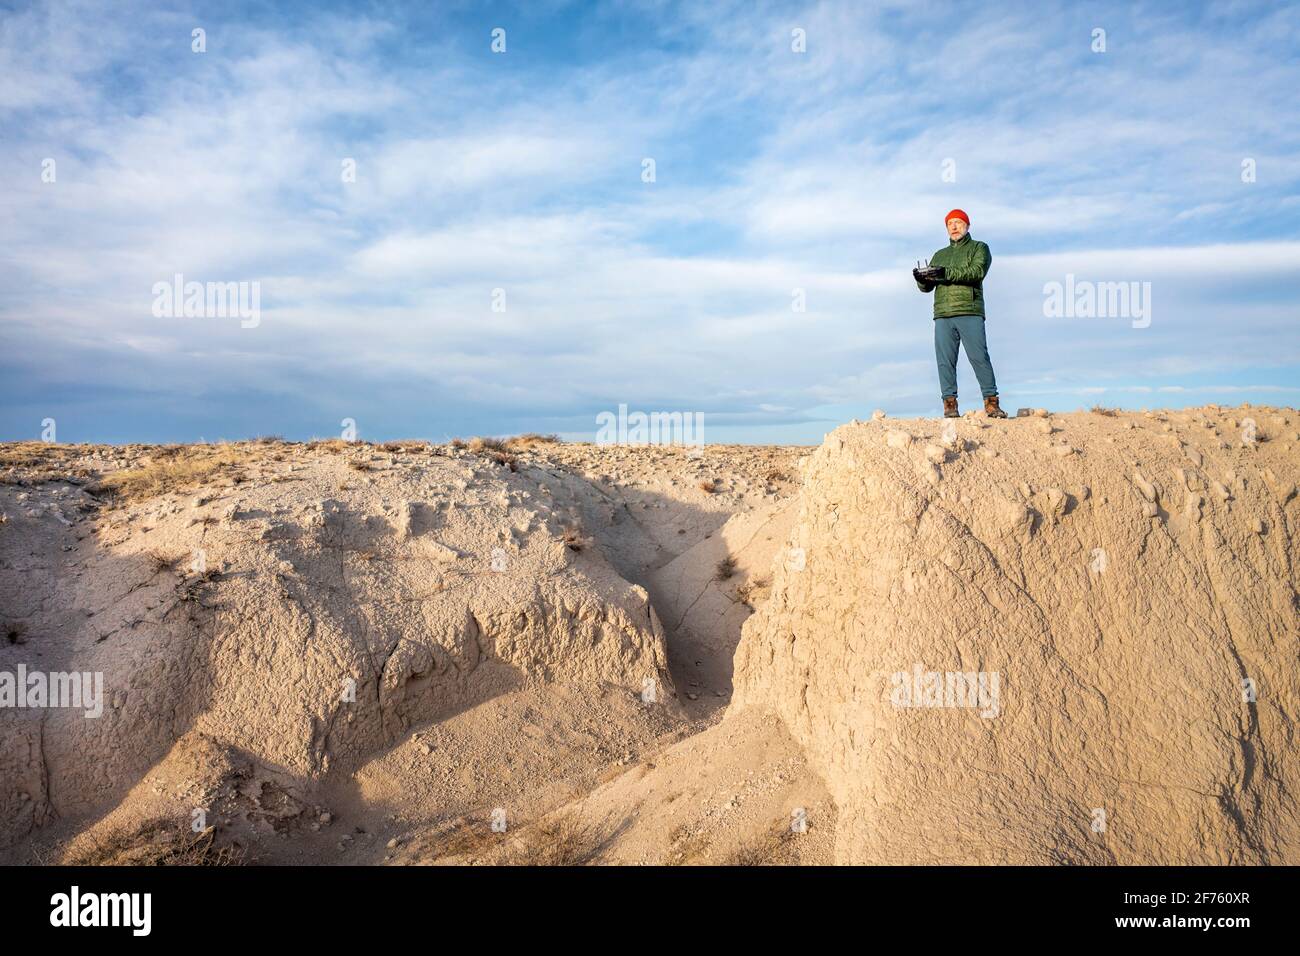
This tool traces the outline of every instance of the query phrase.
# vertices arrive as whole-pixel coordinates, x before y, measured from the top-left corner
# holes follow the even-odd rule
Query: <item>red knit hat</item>
[[[964,221],[969,229],[970,223],[969,216],[961,209],[957,208],[948,212],[944,219],[945,224],[950,220],[954,218],[958,218]]]

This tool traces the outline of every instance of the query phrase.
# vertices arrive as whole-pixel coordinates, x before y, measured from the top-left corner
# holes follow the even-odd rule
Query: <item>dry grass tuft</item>
[[[32,467],[45,463],[47,459],[47,453],[53,443],[35,442],[17,442],[0,448],[0,468],[15,467]]]
[[[518,463],[516,456],[512,452],[509,441],[488,437],[474,437],[467,443],[459,439],[452,440],[452,448],[466,448],[473,453],[482,456],[499,465],[509,467],[511,471],[517,471]]]
[[[84,463],[77,463],[73,461],[93,450],[93,446],[76,445],[41,441],[0,443],[0,485],[14,484],[21,485],[65,480],[71,477],[83,480],[89,480],[95,478],[95,472]]]
[[[770,579],[763,577],[747,581],[736,588],[736,593],[740,600],[752,609],[755,602],[766,595],[770,587]]]
[[[537,445],[559,443],[560,439],[557,435],[551,434],[526,433],[507,439],[505,444],[512,449],[525,449]]]
[[[718,562],[715,572],[715,580],[718,582],[723,582],[733,577],[736,570],[736,561],[734,557],[729,556]]]
[[[163,454],[155,454],[141,467],[109,473],[89,488],[93,493],[108,493],[116,502],[123,503],[146,500],[163,494],[184,491],[205,483],[223,474],[237,482],[242,481],[244,476],[235,470],[247,460],[248,455],[229,445],[195,445],[178,447]]]
[[[718,487],[717,482],[711,479],[701,481],[698,485],[699,489],[708,494],[714,493]]]
[[[783,821],[774,825],[756,839],[750,840],[728,854],[722,861],[722,865],[731,866],[754,866],[777,865],[789,862],[792,846],[791,841],[794,835],[787,825]]]
[[[575,813],[569,812],[531,825],[522,832],[500,860],[501,865],[522,866],[578,866],[593,862],[599,849],[600,841],[596,830],[584,823]]]
[[[380,450],[390,453],[437,453],[436,448],[429,441],[422,439],[406,439],[385,442],[376,446]]]
[[[466,857],[472,859],[485,854],[500,843],[503,835],[494,833],[486,822],[465,817],[459,817],[450,824],[449,828],[437,837],[431,850],[428,855],[428,859],[435,860],[447,857]]]
[[[670,836],[670,845],[664,865],[671,866],[685,866],[703,862],[703,858],[711,845],[708,837],[701,833],[693,833],[685,824],[677,826]]]
[[[225,866],[240,865],[243,861],[243,851],[239,847],[216,847],[214,828],[210,827],[199,833],[193,833],[186,824],[169,818],[159,817],[144,822],[133,830],[118,829],[65,856],[62,865],[75,866]]]

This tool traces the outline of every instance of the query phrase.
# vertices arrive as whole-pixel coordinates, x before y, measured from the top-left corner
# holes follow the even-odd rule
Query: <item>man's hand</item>
[[[946,272],[944,267],[939,267],[928,266],[913,270],[913,275],[918,282],[932,286],[941,283],[946,277]]]

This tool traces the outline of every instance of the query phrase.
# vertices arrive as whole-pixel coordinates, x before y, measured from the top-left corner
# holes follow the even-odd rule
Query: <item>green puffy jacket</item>
[[[930,266],[943,266],[947,277],[936,287],[918,283],[918,288],[924,292],[935,291],[933,315],[934,319],[968,315],[985,316],[982,282],[991,265],[991,255],[987,244],[974,240],[968,232],[961,239],[934,253],[929,262]]]

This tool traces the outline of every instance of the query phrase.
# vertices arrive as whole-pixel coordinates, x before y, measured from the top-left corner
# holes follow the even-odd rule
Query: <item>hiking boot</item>
[[[1004,419],[1008,417],[1006,412],[1001,409],[999,403],[999,399],[997,395],[985,397],[984,409],[986,417],[993,418]]]
[[[954,418],[959,417],[958,404],[957,396],[943,398],[944,418]]]

